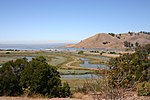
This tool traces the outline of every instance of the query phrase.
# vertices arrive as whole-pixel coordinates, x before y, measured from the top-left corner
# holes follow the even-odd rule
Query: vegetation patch
[[[81,61],[77,61],[75,62],[74,62],[70,65],[72,66],[81,67],[80,64],[84,63]]]
[[[111,43],[109,42],[105,41],[107,42],[103,42],[104,45],[107,44]]]
[[[107,33],[110,35],[114,37],[116,35],[113,33]]]
[[[57,72],[56,67],[51,66],[47,63],[45,58],[41,56],[40,57],[34,58],[29,63],[26,58],[20,59],[15,60],[17,61],[10,61],[4,64],[0,69],[0,96],[18,96],[24,94],[22,93],[27,93],[28,96],[33,96],[31,95],[39,94],[48,97],[68,97],[71,95],[70,91],[70,87],[68,83],[63,83],[63,86],[60,79],[60,75],[58,71]]]
[[[79,51],[78,54],[83,54],[85,52],[83,51]]]
[[[137,92],[139,96],[150,96],[150,82],[145,82],[147,81],[139,83],[138,82],[137,88]]]
[[[94,73],[94,71],[88,70],[58,70],[58,73],[59,71],[61,75],[79,75],[86,74],[90,74]]]

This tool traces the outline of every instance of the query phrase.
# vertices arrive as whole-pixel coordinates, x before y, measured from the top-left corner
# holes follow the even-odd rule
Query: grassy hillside
[[[129,47],[133,47],[132,48],[136,47],[136,45],[142,45],[150,43],[150,35],[148,34],[147,34],[140,32],[136,33],[132,32],[127,32],[129,33],[118,34],[110,33],[106,34],[108,33],[100,33],[90,37],[78,43],[79,44],[72,45],[72,47],[79,48],[98,48],[113,49],[121,49],[121,50],[125,49]]]

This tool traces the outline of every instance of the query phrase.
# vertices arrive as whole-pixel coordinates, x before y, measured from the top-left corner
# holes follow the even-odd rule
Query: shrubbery
[[[118,85],[121,87],[132,87],[136,82],[140,82],[147,81],[150,79],[150,76],[148,74],[148,70],[150,66],[150,59],[149,61],[148,56],[146,56],[144,52],[140,53],[130,54],[125,54],[117,58],[115,58],[111,60],[110,60],[109,64],[110,68],[109,77],[111,78],[112,82],[115,86]]]
[[[81,51],[78,52],[78,54],[83,54],[85,52],[81,50]]]
[[[24,68],[28,66],[28,62],[24,59],[18,59],[15,61],[10,61],[4,64],[0,69],[0,96],[4,96],[2,95],[9,96],[14,96],[21,95],[23,92],[22,88],[19,83],[20,77],[20,73],[21,75],[22,70],[24,70]]]
[[[10,61],[4,64],[3,67],[0,68],[0,95],[3,96],[16,96],[24,94],[22,93],[24,92],[28,94],[29,95],[40,94],[44,96],[51,97],[69,97],[70,95],[70,88],[68,84],[69,83],[64,83],[64,85],[62,86],[59,73],[56,69],[55,67],[48,65],[45,58],[43,57],[36,57],[38,58],[33,58],[32,61],[28,62],[27,59],[18,59],[15,61]]]
[[[142,82],[137,85],[137,92],[139,96],[150,96],[150,82],[145,82],[147,81],[143,82]]]
[[[109,52],[109,54],[116,54],[116,52]]]
[[[129,91],[135,91],[137,88],[137,94],[140,96],[149,96],[150,94],[150,64],[149,51],[150,46],[149,45],[145,45],[147,46],[141,47],[136,48],[136,49],[135,53],[127,54],[123,54],[119,57],[115,58],[112,58],[109,62],[109,68],[107,72],[106,76],[100,79],[94,79],[86,80],[83,86],[84,87],[81,87],[77,88],[77,91],[85,93],[90,93],[93,98],[95,98],[98,100],[104,99],[107,100],[124,100],[128,95]]]
[[[150,81],[150,74],[149,72],[150,68],[150,64],[149,53],[149,49],[146,44],[146,47],[138,47],[135,52],[136,53],[130,54],[125,54],[119,57],[111,59],[109,63],[109,65],[110,69],[108,74],[109,78],[109,84],[110,84],[115,88],[136,88],[136,85],[139,83],[138,90],[137,90],[139,95],[148,95],[148,94],[145,89],[146,88],[144,87],[149,88],[148,82]],[[140,83],[142,82],[143,82],[145,81],[148,83]]]
[[[110,35],[114,37],[116,35],[113,33],[107,33]]]

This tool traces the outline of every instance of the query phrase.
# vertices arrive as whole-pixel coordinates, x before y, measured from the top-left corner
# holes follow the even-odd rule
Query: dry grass
[[[86,95],[82,93],[74,93],[73,96],[73,98],[37,98],[23,97],[0,97],[0,100],[99,100],[97,99],[92,98],[92,96],[90,95]],[[121,100],[150,100],[150,96],[145,97],[147,96],[138,96],[133,92],[129,92],[127,97],[126,97]],[[102,99],[105,100],[107,99]]]
[[[22,97],[0,97],[0,100],[80,100],[82,99],[69,98],[50,98],[52,99],[48,98],[36,98]]]
[[[108,57],[112,57],[113,58],[121,56],[118,54],[112,54],[104,53],[101,55]]]
[[[76,89],[79,87],[82,87],[85,82],[85,79],[67,79],[63,78],[61,79],[62,83],[67,82],[68,82],[70,87],[71,87],[71,91],[73,92],[77,90]]]

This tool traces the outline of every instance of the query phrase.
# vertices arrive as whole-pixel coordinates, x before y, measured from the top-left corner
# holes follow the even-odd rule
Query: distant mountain
[[[127,33],[120,34],[108,33],[99,33],[84,40],[83,40],[77,44],[73,45],[70,45],[70,47],[79,48],[98,48],[113,49],[124,49],[128,47],[135,47],[137,45],[144,45],[150,43],[150,36],[149,32],[148,34],[141,32],[136,33],[134,32],[129,32]]]

